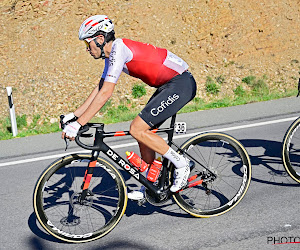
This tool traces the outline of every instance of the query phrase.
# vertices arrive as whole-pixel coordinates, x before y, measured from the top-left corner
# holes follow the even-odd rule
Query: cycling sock
[[[181,168],[185,167],[187,163],[185,158],[184,156],[179,154],[176,152],[170,147],[169,146],[169,150],[162,156],[164,157],[171,161],[175,166],[177,168]]]

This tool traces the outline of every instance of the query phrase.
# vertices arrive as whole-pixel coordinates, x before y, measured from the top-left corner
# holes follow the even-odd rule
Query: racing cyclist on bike
[[[147,43],[143,43],[126,39],[115,39],[114,25],[110,19],[104,15],[96,15],[90,17],[83,22],[79,30],[79,39],[84,41],[87,47],[87,50],[94,59],[105,59],[105,67],[100,82],[91,93],[84,103],[72,113],[66,115],[63,121],[64,123],[74,118],[78,120],[69,123],[63,130],[62,137],[74,140],[81,126],[85,125],[103,106],[111,96],[113,92],[118,79],[122,71],[132,76],[140,79],[147,84],[157,89],[144,108],[132,122],[130,126],[130,133],[138,142],[143,160],[151,164],[155,158],[155,151],[169,160],[175,165],[174,181],[170,191],[175,192],[181,189],[186,184],[190,171],[189,160],[182,155],[176,152],[158,135],[149,130],[160,125],[167,119],[176,113],[194,97],[196,93],[196,83],[191,73],[187,71],[188,67],[187,63],[177,56],[166,49],[156,47]],[[134,190],[128,197],[137,200],[143,198],[143,193]]]

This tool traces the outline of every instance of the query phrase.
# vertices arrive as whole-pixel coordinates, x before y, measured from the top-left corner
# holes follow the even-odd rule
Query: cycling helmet
[[[86,39],[91,41],[93,39],[89,39],[87,38],[92,38],[97,36],[101,34],[105,35],[107,33],[114,32],[114,26],[111,20],[105,15],[96,15],[90,17],[83,22],[79,30],[79,40],[84,40]]]
[[[79,40],[84,40],[89,43],[90,43],[93,39],[97,47],[101,48],[101,59],[105,59],[104,47],[107,42],[115,39],[114,34],[115,34],[114,29],[114,25],[110,19],[105,15],[96,15],[90,17],[83,22],[79,30]],[[99,35],[103,35],[104,37],[104,41],[102,45],[98,43],[96,39],[94,38],[98,36]]]

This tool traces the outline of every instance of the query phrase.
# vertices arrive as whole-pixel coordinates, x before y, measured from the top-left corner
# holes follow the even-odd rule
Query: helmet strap
[[[101,49],[101,53],[100,57],[101,59],[105,59],[105,56],[104,47],[106,43],[106,39],[104,39],[104,41],[102,45],[97,42],[96,39],[94,41],[97,47],[99,47]]]

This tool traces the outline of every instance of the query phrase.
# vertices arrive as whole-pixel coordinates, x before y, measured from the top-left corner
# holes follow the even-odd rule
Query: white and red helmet
[[[80,27],[79,32],[79,40],[83,40],[97,36],[98,34],[105,33],[109,33],[114,30],[114,25],[110,19],[105,15],[96,15],[90,17],[83,22]]]

